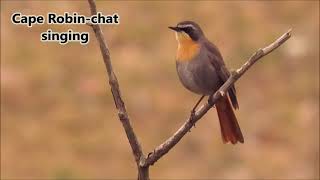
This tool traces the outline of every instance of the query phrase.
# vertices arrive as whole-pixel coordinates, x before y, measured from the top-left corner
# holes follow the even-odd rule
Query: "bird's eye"
[[[192,30],[192,27],[186,27],[182,29],[184,30],[183,31],[189,34],[191,31],[192,33],[193,28]]]

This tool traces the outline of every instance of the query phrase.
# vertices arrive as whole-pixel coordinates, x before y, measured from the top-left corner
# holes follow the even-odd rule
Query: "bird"
[[[204,96],[210,96],[215,92],[226,82],[230,75],[230,73],[225,64],[222,56],[218,48],[206,38],[205,34],[198,24],[192,21],[183,21],[174,26],[167,27],[175,32],[176,39],[178,43],[178,46],[176,54],[176,69],[179,79],[185,88],[196,94],[203,95],[194,107],[193,112]],[[238,109],[239,107],[236,95],[236,90],[234,84],[221,98],[219,98],[215,104],[220,124],[221,134],[223,143],[229,143],[236,144],[239,142],[244,144],[244,139],[239,125],[233,109]]]

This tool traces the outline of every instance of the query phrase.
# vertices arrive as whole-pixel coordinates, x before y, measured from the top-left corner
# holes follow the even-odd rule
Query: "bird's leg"
[[[208,99],[208,104],[212,106],[214,108],[212,101],[212,98],[213,94],[211,94]]]
[[[206,95],[202,95],[201,97],[197,102],[191,111],[191,115],[190,116],[193,120],[193,118],[195,115],[195,111],[198,106],[202,100],[205,96]]]

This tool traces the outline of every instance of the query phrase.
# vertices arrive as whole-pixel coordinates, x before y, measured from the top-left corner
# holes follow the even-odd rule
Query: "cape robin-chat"
[[[187,89],[195,93],[202,95],[202,98],[198,101],[197,106],[205,95],[211,95],[221,87],[231,74],[226,67],[221,54],[216,46],[207,39],[199,25],[191,21],[182,21],[175,26],[169,28],[175,31],[177,42],[178,40],[178,47],[176,57],[176,69],[180,80]],[[224,143],[230,142],[235,145],[238,142],[243,143],[244,139],[236,117],[233,110],[239,108],[234,85],[228,90],[228,93],[223,96],[217,101],[215,105],[219,119],[222,137]],[[230,104],[229,97],[231,101]]]

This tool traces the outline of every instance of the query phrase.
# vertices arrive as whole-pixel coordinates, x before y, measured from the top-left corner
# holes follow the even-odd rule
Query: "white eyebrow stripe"
[[[194,29],[195,31],[196,28],[191,24],[185,24],[183,25],[178,25],[179,28],[183,28],[190,27]]]

